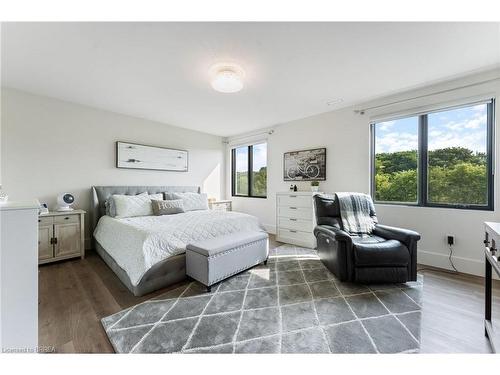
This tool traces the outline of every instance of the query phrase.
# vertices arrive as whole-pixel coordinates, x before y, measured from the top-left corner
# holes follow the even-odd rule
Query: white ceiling
[[[332,110],[341,106],[500,64],[500,24],[496,23],[16,23],[4,24],[2,28],[2,85],[34,93],[214,134],[229,136]],[[231,60],[242,66],[246,73],[244,90],[235,94],[221,94],[210,88],[208,71],[212,63]],[[340,98],[344,100],[341,104],[329,106],[325,103]]]

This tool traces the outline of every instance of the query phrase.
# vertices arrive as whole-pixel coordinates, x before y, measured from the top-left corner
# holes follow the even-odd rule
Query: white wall
[[[238,198],[232,197],[235,210],[246,212],[257,216],[269,231],[275,231],[275,193],[281,191],[287,191],[290,184],[283,181],[283,152],[318,147],[327,147],[327,180],[320,183],[320,190],[327,192],[344,191],[369,192],[370,180],[370,143],[369,122],[372,117],[397,113],[435,104],[445,105],[453,101],[464,99],[473,99],[480,95],[486,94],[495,95],[500,93],[500,81],[435,95],[431,97],[415,100],[396,106],[386,107],[377,111],[369,111],[364,115],[355,114],[353,109],[390,102],[418,95],[436,92],[500,76],[500,70],[496,70],[388,97],[368,103],[286,123],[276,127],[274,134],[267,136],[268,146],[268,199]],[[495,177],[495,211],[482,211],[377,205],[377,213],[381,222],[385,224],[410,228],[418,231],[423,235],[419,247],[419,263],[427,264],[448,268],[448,248],[445,242],[445,234],[452,234],[456,235],[455,264],[462,271],[481,275],[483,271],[482,239],[483,235],[482,222],[499,220],[500,196],[499,180]],[[227,171],[226,191],[229,199],[231,194],[229,168]],[[496,135],[496,156],[500,158],[499,136]],[[300,190],[309,190],[309,184],[298,184]],[[500,113],[500,100],[497,100],[496,113]],[[495,168],[497,176],[500,170],[497,162]]]
[[[3,189],[9,194],[9,200],[21,200],[37,198],[42,202],[48,202],[50,209],[55,207],[57,193],[72,192],[76,199],[75,207],[89,210],[90,190],[91,185],[191,185],[202,186],[202,190],[217,198],[224,196],[224,155],[221,137],[184,129],[164,124],[104,111],[10,89],[2,89],[2,110],[1,165]],[[115,143],[119,140],[189,150],[189,172],[175,172],[119,169],[115,168]],[[87,229],[87,239],[91,236]]]

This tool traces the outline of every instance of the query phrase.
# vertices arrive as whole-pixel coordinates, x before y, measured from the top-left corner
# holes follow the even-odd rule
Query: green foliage
[[[252,182],[253,180],[252,192],[254,196],[266,196],[267,192],[267,169],[266,167],[262,167],[258,172],[253,171],[253,177]]]
[[[483,205],[487,203],[487,185],[486,164],[482,165],[476,165],[468,162],[456,164],[451,168],[435,167],[430,167],[428,176],[429,184],[429,201],[435,203],[474,204]]]
[[[265,197],[267,193],[267,167],[263,167],[258,171],[253,171],[252,180],[253,184],[252,189],[252,196],[261,196]],[[236,195],[248,195],[248,172],[236,172]]]
[[[452,147],[428,151],[428,197],[430,202],[435,203],[468,204],[487,204],[487,168],[486,155],[482,153],[475,153],[471,150],[461,147]],[[417,199],[418,176],[417,171],[417,150],[377,154],[375,160],[375,197],[377,201],[402,202],[415,203]]]

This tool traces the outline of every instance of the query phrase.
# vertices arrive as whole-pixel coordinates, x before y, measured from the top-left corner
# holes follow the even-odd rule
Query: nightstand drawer
[[[52,225],[54,222],[53,217],[47,217],[39,216],[38,218],[38,222],[39,226],[43,226]]]
[[[209,202],[209,207],[211,210],[220,211],[231,211],[232,209],[232,201],[212,201],[214,202]]]
[[[62,224],[73,223],[77,223],[81,220],[80,219],[79,215],[63,215],[59,216],[55,216],[54,219],[55,224]]]

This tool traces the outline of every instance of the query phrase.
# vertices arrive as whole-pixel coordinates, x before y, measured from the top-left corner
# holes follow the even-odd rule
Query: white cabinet
[[[0,204],[0,224],[1,230],[0,253],[0,347],[4,352],[35,351],[38,344],[38,264],[37,241],[38,233],[37,226],[38,206],[36,202],[21,203],[12,202]]]
[[[84,258],[84,217],[85,211],[81,210],[76,210],[68,212],[54,212],[38,217],[38,254],[39,264],[77,257]]]
[[[313,231],[315,224],[315,219],[313,203],[313,195],[318,193],[306,192],[286,192],[277,194],[276,201],[276,237],[277,241],[288,243],[311,248],[316,248],[316,240],[314,236]]]

